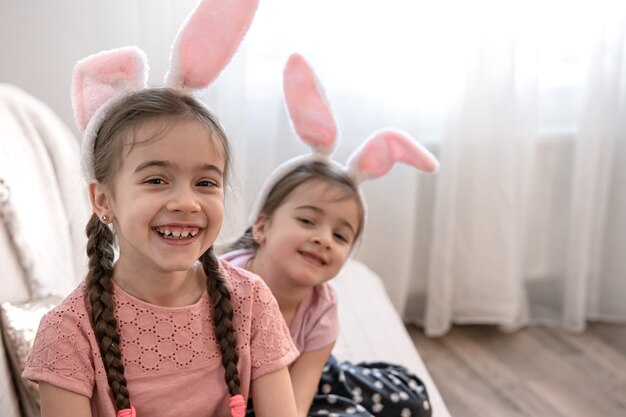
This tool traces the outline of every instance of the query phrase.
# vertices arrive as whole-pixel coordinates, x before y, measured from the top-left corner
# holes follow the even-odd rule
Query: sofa
[[[86,264],[84,229],[89,213],[78,165],[79,143],[77,138],[48,106],[24,91],[12,85],[0,84],[0,300],[3,336],[0,346],[0,415],[4,417],[27,417],[38,411],[30,404],[28,392],[19,375],[20,355],[34,336],[34,332],[25,321],[25,317],[14,313],[23,307],[29,308],[27,302],[39,302],[49,296],[68,294],[76,285],[78,277],[84,275]],[[8,327],[13,321],[23,328],[18,330]],[[34,315],[41,314],[41,308],[35,308]],[[29,321],[34,316],[28,313]]]
[[[36,385],[21,379],[20,373],[41,316],[74,288],[86,270],[84,226],[90,215],[78,167],[79,143],[73,134],[45,104],[14,86],[0,84],[0,260],[0,318],[2,322],[2,342],[0,346],[0,417],[35,417],[39,415]],[[426,384],[430,397],[434,417],[450,417],[445,404],[386,292],[381,279],[362,262],[350,259],[339,275],[332,282],[339,295],[340,335],[333,353],[340,359],[356,362],[363,360],[380,360],[402,364],[415,372]]]

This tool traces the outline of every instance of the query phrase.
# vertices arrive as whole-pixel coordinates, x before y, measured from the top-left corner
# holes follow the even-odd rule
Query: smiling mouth
[[[314,254],[309,252],[299,251],[299,254],[302,256],[307,260],[318,265],[322,266],[326,265],[326,261],[320,257]]]
[[[182,240],[194,238],[199,232],[201,228],[195,227],[155,227],[154,229],[160,237],[165,239],[176,240]]]

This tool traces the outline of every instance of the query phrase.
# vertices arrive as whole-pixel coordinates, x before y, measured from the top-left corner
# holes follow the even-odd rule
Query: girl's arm
[[[41,417],[91,417],[90,400],[86,396],[72,392],[44,382],[39,382],[39,388],[41,411]]]
[[[294,392],[298,417],[306,417],[310,408],[313,398],[317,390],[321,375],[324,367],[334,346],[334,341],[332,343],[320,349],[303,353],[296,360],[290,367],[290,374]]]
[[[267,374],[252,381],[251,386],[251,391],[255,415],[258,417],[296,417],[296,406],[288,368],[284,367],[277,371]]]

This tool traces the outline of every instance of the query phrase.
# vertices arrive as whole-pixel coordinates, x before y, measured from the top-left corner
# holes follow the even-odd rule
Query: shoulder
[[[219,259],[220,267],[231,290],[231,294],[235,300],[242,301],[249,299],[258,302],[267,303],[275,300],[267,284],[257,275],[243,268],[235,266],[225,260]]]
[[[65,354],[73,354],[90,351],[88,346],[92,344],[93,332],[87,306],[86,285],[82,283],[62,301],[44,315],[39,323],[37,334],[32,353],[36,354],[38,352],[41,358],[48,351],[55,351],[57,360]]]
[[[48,382],[54,385],[86,395],[90,395],[94,380],[93,355],[98,355],[86,303],[86,290],[84,284],[82,284],[60,303],[44,315],[39,325],[32,349],[25,364],[23,376],[28,379]]]
[[[295,315],[290,327],[292,337],[298,349],[302,352],[308,352],[320,349],[332,343],[337,339],[339,326],[337,303],[337,299],[335,291],[329,284],[326,283],[315,286],[309,293],[307,297],[301,301]]]
[[[224,260],[230,263],[231,265],[239,267],[244,268],[247,261],[254,255],[254,251],[250,249],[238,249],[225,253],[219,257]]]
[[[228,281],[239,282],[247,282],[255,284],[259,282],[264,284],[261,278],[257,275],[247,270],[242,267],[237,266],[224,259],[219,259],[220,267],[225,276]]]
[[[89,312],[87,308],[87,291],[85,283],[83,282],[62,301],[48,312],[44,316],[41,323],[60,322],[66,322],[78,324],[89,324]]]
[[[331,300],[336,301],[337,295],[335,288],[331,286],[328,282],[327,282],[314,286],[314,291],[319,298],[326,300]]]
[[[312,306],[325,306],[336,305],[337,301],[337,294],[335,289],[328,283],[323,283],[318,285],[314,286],[310,294],[310,302]]]
[[[338,312],[337,311],[337,299],[335,291],[329,284],[326,283],[315,286],[303,300],[299,304],[294,321],[297,325],[292,323],[292,329],[298,327],[309,328],[307,332],[314,328],[319,326],[323,322],[333,323],[337,321]]]
[[[87,305],[88,299],[85,284],[81,282],[80,286],[71,293],[62,301],[43,316],[39,324],[37,335],[41,342],[53,345],[63,340],[67,341],[74,345],[80,345],[89,344],[93,334],[90,318],[90,310]]]

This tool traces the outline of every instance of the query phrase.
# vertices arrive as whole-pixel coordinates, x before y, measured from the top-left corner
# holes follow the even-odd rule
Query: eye
[[[197,181],[196,186],[203,187],[219,187],[219,183],[213,180],[207,180],[209,179],[205,180]]]
[[[344,243],[350,243],[349,238],[343,234],[341,233],[335,233],[334,235],[336,239]]]
[[[300,223],[304,225],[310,226],[314,225],[314,221],[308,218],[302,217],[298,217],[297,220]]]
[[[145,184],[162,185],[166,184],[166,182],[164,179],[155,177],[156,178],[150,178],[144,181]]]

